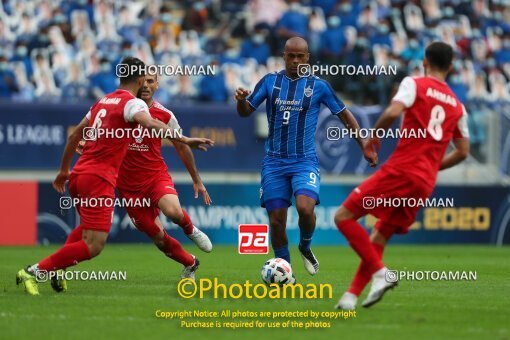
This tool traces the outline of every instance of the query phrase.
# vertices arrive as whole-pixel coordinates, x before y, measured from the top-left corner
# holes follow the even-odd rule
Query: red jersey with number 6
[[[144,101],[136,97],[128,91],[119,89],[114,92],[107,95],[95,103],[85,117],[89,120],[89,125],[84,131],[84,139],[88,141],[86,142],[82,154],[72,170],[73,175],[87,174],[99,176],[114,186],[117,180],[119,169],[127,151],[132,131],[137,125],[134,120],[134,114],[141,112],[147,112],[149,115],[149,109]]]
[[[402,102],[406,108],[402,124],[401,130],[407,134],[407,138],[400,138],[395,150],[381,169],[394,173],[404,173],[424,182],[430,187],[434,187],[442,159],[452,138],[468,138],[467,115],[465,108],[446,83],[433,77],[405,77],[401,83],[398,91],[392,100]],[[424,139],[421,131],[426,131]]]

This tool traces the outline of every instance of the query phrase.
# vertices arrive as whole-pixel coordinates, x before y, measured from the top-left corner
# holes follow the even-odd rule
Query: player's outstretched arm
[[[169,140],[186,144],[192,148],[197,149],[204,151],[207,151],[207,148],[214,145],[214,141],[206,138],[192,138],[184,136],[180,136],[171,128],[166,124],[156,119],[153,119],[147,111],[141,111],[133,116],[135,121],[143,127],[149,129],[169,131],[167,135]]]
[[[440,167],[440,171],[445,169],[450,168],[460,163],[465,160],[468,156],[470,147],[468,138],[454,138],[453,142],[455,149],[445,155],[442,161]]]
[[[136,113],[133,117],[134,121],[135,121],[143,127],[150,130],[162,130],[166,131],[171,129],[166,124],[156,119],[153,119],[147,111],[143,111]],[[169,136],[173,136],[168,139],[173,139],[174,134],[170,132]],[[174,137],[178,138],[180,137],[176,136]]]
[[[191,149],[187,144],[181,143],[173,143],[176,149],[177,154],[187,169],[193,181],[193,186],[196,199],[200,193],[202,196],[206,205],[210,205],[212,202],[210,197],[204,185],[197,169],[193,153]]]
[[[338,116],[341,121],[347,129],[356,134],[356,140],[361,148],[365,158],[369,163],[371,167],[375,167],[378,162],[377,153],[373,149],[369,149],[365,148],[365,141],[361,138],[359,133],[360,127],[356,119],[352,113],[347,109],[345,109],[339,113]]]
[[[214,141],[210,139],[206,138],[198,138],[182,136],[180,137],[176,136],[175,138],[169,139],[175,144],[174,142],[182,143],[188,146],[192,149],[195,149],[203,151],[207,151],[209,147],[215,146],[214,145]]]
[[[60,170],[58,174],[53,183],[53,188],[59,193],[63,194],[65,190],[65,183],[69,176],[71,163],[76,149],[79,143],[83,137],[83,133],[84,129],[88,126],[89,122],[88,118],[84,118],[70,135],[67,141],[62,158],[61,163]]]
[[[247,117],[256,110],[250,105],[246,99],[249,95],[251,91],[241,88],[237,88],[234,97],[237,102],[237,110],[238,114],[242,117]]]

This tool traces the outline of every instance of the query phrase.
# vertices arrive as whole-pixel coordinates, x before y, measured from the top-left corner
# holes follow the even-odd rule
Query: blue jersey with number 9
[[[335,94],[329,83],[316,76],[304,76],[293,80],[286,75],[284,69],[283,71],[267,74],[258,82],[253,92],[247,99],[248,103],[255,109],[266,99],[266,111],[269,128],[269,136],[266,142],[265,149],[268,156],[280,158],[316,158],[315,141],[315,133],[321,104],[326,105],[334,115],[338,114],[345,109],[345,105]]]

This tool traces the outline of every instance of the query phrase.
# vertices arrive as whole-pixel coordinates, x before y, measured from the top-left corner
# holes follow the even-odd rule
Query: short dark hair
[[[145,75],[145,63],[141,60],[137,58],[133,57],[124,57],[121,61],[117,67],[117,73],[120,79],[120,84],[127,84],[136,81],[140,77]],[[123,68],[127,68],[127,70],[121,70],[121,66]]]
[[[425,57],[429,64],[431,68],[436,68],[442,71],[447,71],[452,63],[453,57],[453,48],[448,44],[439,41],[435,41],[428,45],[425,51]]]

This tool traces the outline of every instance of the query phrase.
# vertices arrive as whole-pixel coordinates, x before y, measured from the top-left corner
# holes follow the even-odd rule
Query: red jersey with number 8
[[[382,168],[387,171],[402,173],[403,172],[414,177],[418,180],[423,181],[430,187],[434,187],[442,159],[452,138],[468,138],[467,115],[465,108],[446,83],[432,77],[406,77],[402,81],[398,91],[393,100],[403,103],[407,109],[404,114],[401,130],[406,133],[408,138],[400,138],[395,150]],[[422,131],[426,133],[424,139]]]
[[[107,95],[94,104],[86,116],[89,121],[89,125],[84,131],[84,138],[86,141],[82,154],[72,170],[73,175],[87,174],[99,176],[105,180],[113,186],[115,186],[117,180],[119,169],[127,151],[131,138],[133,129],[137,127],[137,123],[134,120],[134,114],[141,112],[147,112],[149,115],[149,109],[144,101],[136,97],[128,91],[119,89],[114,92]]]

